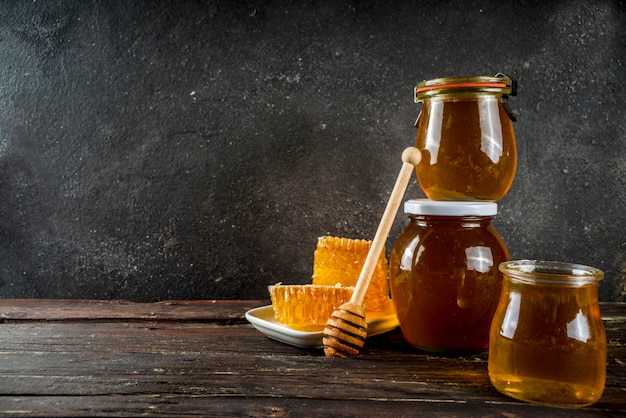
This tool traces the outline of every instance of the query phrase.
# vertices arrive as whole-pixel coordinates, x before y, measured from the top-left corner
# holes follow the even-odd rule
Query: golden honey
[[[350,300],[354,287],[345,287],[340,285],[332,286],[306,285],[283,285],[279,283],[268,287],[274,313],[274,317],[276,321],[292,328],[303,330],[318,330],[324,327],[332,313],[342,305]]]
[[[503,291],[491,328],[488,368],[491,382],[500,391],[514,398],[535,403],[571,407],[579,407],[591,404],[600,398],[604,389],[606,374],[606,338],[598,303],[597,283],[602,277],[602,272],[590,267],[554,262],[516,261],[502,264],[500,268],[504,274]]]
[[[314,285],[334,286],[337,282],[345,286],[355,286],[368,254],[372,242],[368,240],[355,239],[339,237],[324,236],[318,238],[314,258],[312,281]],[[384,249],[378,260],[364,299],[364,304],[368,312],[381,312],[387,310],[389,305],[388,270],[388,264]]]
[[[511,113],[507,107],[508,96],[516,94],[508,77],[493,77],[454,77],[424,81],[416,87],[416,102],[422,102],[422,109],[417,123],[416,146],[422,153],[422,161],[416,168],[417,177],[422,189],[429,198],[435,200],[500,200],[508,191],[514,179],[517,163],[517,152]]]
[[[390,257],[390,284],[393,301],[402,333],[406,341],[414,347],[433,352],[479,351],[488,348],[490,325],[500,296],[502,275],[498,270],[499,263],[509,259],[509,253],[502,239],[491,223],[491,219],[497,212],[497,204],[492,202],[446,202],[418,199],[405,202],[405,212],[409,213],[410,223],[396,241]]]

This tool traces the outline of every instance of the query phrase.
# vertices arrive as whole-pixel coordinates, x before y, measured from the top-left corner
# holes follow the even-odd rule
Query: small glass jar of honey
[[[516,84],[506,76],[499,75],[492,77],[485,76],[440,78],[421,82],[415,87],[415,102],[423,104],[417,123],[416,147],[422,152],[422,161],[416,168],[417,177],[422,189],[429,198],[435,200],[485,200],[498,201],[508,192],[514,179],[517,163],[517,150],[512,122],[515,118],[508,105],[508,97],[516,95]]]
[[[407,200],[404,208],[410,219],[410,223],[397,239],[390,256],[390,288],[400,327],[405,340],[414,347],[432,352],[449,352],[478,351],[487,349],[489,341],[489,329],[501,293],[502,273],[497,269],[500,263],[509,259],[509,253],[501,237],[492,224],[492,219],[497,213],[497,204],[493,202],[465,201],[434,201],[426,199]]]
[[[600,398],[605,387],[607,342],[598,304],[598,283],[603,277],[603,272],[595,268],[576,264],[556,262],[521,260],[506,262],[499,267],[504,274],[502,294],[491,328],[488,367],[490,380],[498,391],[517,399],[535,403],[567,407],[580,407],[592,404]]]

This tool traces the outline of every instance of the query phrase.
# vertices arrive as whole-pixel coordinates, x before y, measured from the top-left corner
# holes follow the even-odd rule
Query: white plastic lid
[[[428,199],[414,199],[405,202],[404,207],[404,213],[416,215],[447,216],[493,216],[497,214],[497,203],[489,201],[435,201]]]

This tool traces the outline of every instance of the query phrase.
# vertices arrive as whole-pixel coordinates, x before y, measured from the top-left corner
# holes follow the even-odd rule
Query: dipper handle
[[[421,161],[421,153],[416,147],[408,147],[403,151],[402,158],[403,164],[393,189],[370,248],[352,295],[350,302],[358,305],[362,304],[366,292],[369,286],[373,273],[388,236],[394,220],[412,174],[416,165]]]

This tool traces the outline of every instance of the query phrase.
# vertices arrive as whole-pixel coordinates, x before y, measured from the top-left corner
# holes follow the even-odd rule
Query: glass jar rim
[[[556,261],[528,260],[513,260],[504,262],[499,265],[499,269],[505,276],[520,282],[568,285],[583,285],[596,283],[604,278],[604,272],[596,268],[580,264]]]
[[[507,76],[499,74],[495,76],[478,76],[448,77],[425,80],[418,83],[414,90],[414,98],[416,103],[420,102],[424,99],[439,95],[451,94],[474,93],[487,93],[511,96],[516,94],[514,85],[514,81]]]

